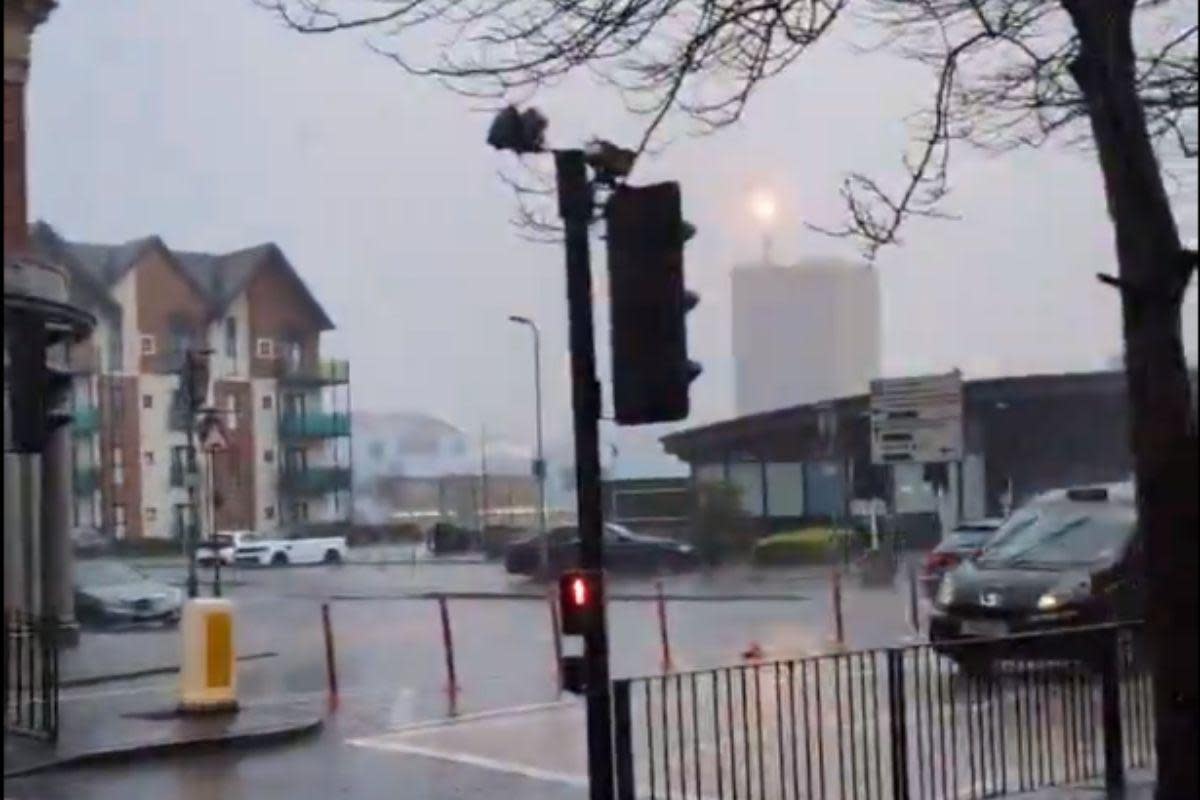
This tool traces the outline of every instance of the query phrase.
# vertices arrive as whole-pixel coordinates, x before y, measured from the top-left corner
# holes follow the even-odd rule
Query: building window
[[[144,394],[142,397],[142,409],[153,409],[153,396],[150,394]]]
[[[268,338],[259,338],[256,343],[256,352],[258,357],[263,358],[272,358],[274,355],[274,341]]]
[[[115,381],[109,385],[109,391],[112,420],[116,423],[121,422],[124,418],[124,413],[125,397],[124,386]]]
[[[271,410],[273,406],[273,400],[272,395],[267,394],[262,397],[262,410]]]
[[[236,359],[237,355],[237,322],[236,317],[229,316],[225,320],[224,330],[225,338],[225,351],[227,358]]]
[[[274,451],[271,449],[265,449],[263,457],[265,463],[270,464],[274,463]]]
[[[123,340],[119,330],[111,330],[107,338],[108,352],[108,370],[112,372],[121,372],[123,368]]]
[[[264,515],[265,519],[270,520],[274,519],[275,514],[275,510],[274,506],[266,506],[264,510]]]
[[[141,355],[154,355],[156,352],[156,340],[154,335],[142,334],[140,341]]]
[[[154,463],[154,455],[153,451],[144,451],[144,461],[147,466],[152,466]]]
[[[112,447],[113,483],[114,487],[119,487],[123,485],[124,472],[123,457],[123,451],[121,447]]]
[[[148,522],[155,522],[157,518],[157,511],[155,507],[147,507],[145,510],[145,517]]]
[[[125,538],[126,530],[126,514],[124,505],[120,504],[114,504],[113,508],[114,524],[114,535],[116,539],[121,540]]]

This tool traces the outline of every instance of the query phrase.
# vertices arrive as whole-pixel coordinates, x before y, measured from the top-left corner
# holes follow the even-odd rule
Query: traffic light
[[[19,310],[6,311],[6,332],[11,373],[10,386],[11,432],[13,447],[17,452],[42,453],[50,433],[72,421],[67,405],[71,386],[70,372],[47,363],[48,349],[64,341],[68,333],[55,329],[48,329],[42,317]]]
[[[680,420],[689,415],[689,385],[701,372],[700,366],[687,358],[686,314],[698,303],[698,297],[683,286],[683,246],[694,234],[695,228],[682,219],[679,183],[669,182],[642,187],[618,186],[608,201],[606,213],[610,303],[614,415],[618,424],[633,425]]]
[[[561,612],[562,632],[566,635],[584,635],[597,629],[601,622],[601,614],[604,602],[602,576],[599,571],[589,570],[571,570],[561,574],[559,580],[559,605]]]

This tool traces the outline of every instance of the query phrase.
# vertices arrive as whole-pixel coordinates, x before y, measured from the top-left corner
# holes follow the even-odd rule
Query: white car
[[[339,564],[344,561],[347,551],[346,537],[299,538],[295,539],[281,538],[269,538],[261,534],[249,534],[243,538],[234,550],[234,563],[240,566],[282,566],[296,564]]]
[[[223,566],[233,566],[235,549],[240,544],[249,536],[253,535],[253,531],[226,531],[217,533],[212,539],[203,541],[196,547],[196,561],[201,566],[213,566],[218,558]]]

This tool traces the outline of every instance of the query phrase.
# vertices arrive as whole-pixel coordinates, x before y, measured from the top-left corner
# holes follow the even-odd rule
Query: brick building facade
[[[204,535],[215,530],[287,528],[350,519],[349,364],[320,359],[320,335],[334,326],[278,246],[268,244],[224,254],[174,251],[156,236],[114,246],[67,241],[45,222],[29,229],[29,246],[69,270],[81,304],[95,310],[99,323],[90,339],[72,349],[70,360],[75,377],[73,421],[75,492],[72,524],[99,529],[117,539],[177,538],[192,514],[187,497],[187,422],[179,391],[179,373],[186,350],[209,348],[211,381],[206,405],[220,420],[227,446],[222,452],[198,452],[200,530]]]

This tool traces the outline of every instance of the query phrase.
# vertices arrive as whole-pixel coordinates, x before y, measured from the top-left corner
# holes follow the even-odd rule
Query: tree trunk
[[[1181,334],[1181,302],[1196,261],[1182,247],[1137,93],[1132,28],[1135,0],[1062,0],[1080,35],[1081,48],[1071,70],[1086,99],[1115,233],[1123,318],[1132,451],[1136,474],[1138,514],[1145,539],[1147,600],[1146,627],[1154,674],[1158,798],[1200,798],[1194,749],[1197,733],[1197,534],[1197,440]]]

